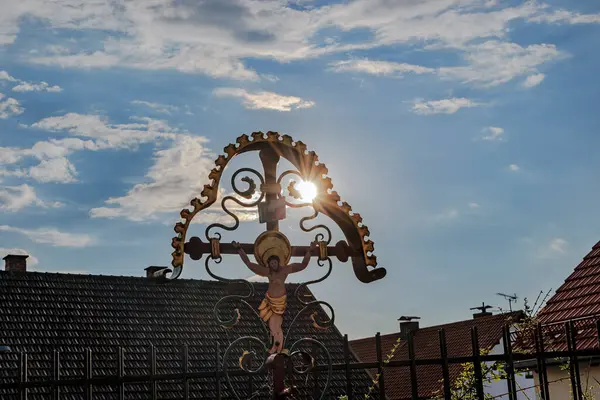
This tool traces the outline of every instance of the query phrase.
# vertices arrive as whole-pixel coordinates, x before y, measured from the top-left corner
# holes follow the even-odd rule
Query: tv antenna
[[[512,311],[512,304],[514,301],[515,303],[518,298],[516,294],[516,293],[513,295],[509,295],[502,293],[496,293],[496,295],[503,297],[509,302],[509,309],[511,313]]]

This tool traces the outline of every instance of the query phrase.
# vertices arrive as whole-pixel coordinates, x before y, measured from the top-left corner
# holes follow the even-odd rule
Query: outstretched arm
[[[299,272],[305,269],[308,265],[309,264],[312,253],[318,246],[316,241],[312,242],[309,248],[305,254],[303,259],[301,263],[294,263],[288,265],[291,269],[291,273]]]
[[[256,263],[251,262],[249,258],[243,249],[235,240],[232,244],[237,249],[240,256],[242,260],[251,271],[260,276],[268,276],[268,269]]]

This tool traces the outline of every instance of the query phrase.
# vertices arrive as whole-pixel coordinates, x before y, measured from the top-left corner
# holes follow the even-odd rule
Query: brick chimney
[[[145,269],[146,273],[146,277],[152,279],[160,278],[164,278],[165,274],[173,271],[167,267],[161,266],[150,266],[146,268]]]
[[[403,316],[398,319],[400,322],[400,338],[403,340],[408,340],[408,337],[411,332],[416,332],[419,328],[419,324],[418,320],[421,317],[413,316]]]
[[[27,255],[19,255],[9,254],[2,259],[5,261],[5,271],[10,272],[26,272],[27,268],[27,263],[26,261],[29,256]]]

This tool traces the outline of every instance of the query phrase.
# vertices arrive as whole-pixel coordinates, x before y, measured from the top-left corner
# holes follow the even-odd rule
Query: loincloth
[[[287,305],[287,296],[285,295],[276,298],[270,297],[268,292],[258,308],[260,315],[261,319],[266,322],[270,319],[273,314],[283,315]]]

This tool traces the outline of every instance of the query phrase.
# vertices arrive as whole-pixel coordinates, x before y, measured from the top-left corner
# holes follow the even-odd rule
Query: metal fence
[[[450,400],[460,398],[455,391],[455,382],[451,381],[451,365],[472,365],[472,393],[466,398],[476,400],[490,399],[490,395],[486,394],[484,370],[486,363],[500,363],[504,364],[506,390],[502,399],[516,400],[521,389],[517,388],[515,376],[520,370],[536,371],[535,389],[537,398],[545,400],[566,400],[553,394],[547,372],[549,368],[556,368],[557,363],[564,363],[569,374],[567,378],[573,400],[586,400],[590,398],[582,387],[580,363],[600,357],[600,321],[595,321],[595,345],[582,348],[578,345],[576,321],[570,321],[561,326],[566,350],[548,350],[545,346],[544,327],[537,325],[516,333],[514,327],[504,326],[502,339],[505,345],[501,354],[482,354],[477,327],[470,330],[471,351],[469,355],[457,357],[449,357],[445,329],[439,329],[439,357],[427,359],[416,357],[413,335],[409,335],[406,344],[409,356],[405,359],[387,358],[382,349],[382,341],[379,333],[375,337],[376,362],[353,362],[347,335],[344,341],[344,362],[330,365],[317,365],[309,372],[316,378],[331,371],[344,375],[348,399],[366,398],[364,394],[354,394],[357,382],[353,377],[353,370],[369,370],[376,383],[377,389],[371,393],[374,399],[395,399],[422,400],[419,394],[418,366],[438,366],[441,370],[440,389],[438,395],[425,397]],[[116,349],[116,368],[113,374],[95,375],[93,354],[89,349],[83,352],[84,366],[83,377],[63,377],[61,373],[62,365],[60,352],[52,352],[51,376],[43,379],[30,379],[28,372],[28,353],[19,353],[18,372],[15,377],[0,381],[0,397],[7,400],[11,399],[26,400],[31,391],[44,387],[45,398],[56,400],[74,399],[73,394],[66,395],[67,388],[79,387],[80,391],[76,398],[91,400],[98,398],[94,387],[107,386],[116,387],[115,399],[128,400],[127,385],[145,384],[144,394],[137,393],[135,398],[159,399],[157,385],[163,382],[177,382],[181,390],[169,398],[190,399],[189,383],[199,379],[212,382],[213,394],[204,398],[222,399],[222,390],[226,383],[226,373],[237,379],[245,379],[250,394],[254,391],[256,375],[264,375],[264,370],[254,373],[250,373],[237,368],[225,368],[221,362],[219,345],[215,349],[215,368],[202,371],[190,371],[190,360],[187,346],[182,348],[179,368],[170,373],[157,373],[157,360],[156,349],[152,347],[148,352],[147,373],[135,375],[125,373],[123,348]],[[408,369],[410,383],[406,393],[385,394],[389,389],[398,383],[385,378],[396,368]],[[319,388],[311,388],[312,398],[333,398],[326,394],[322,397],[317,394]]]

